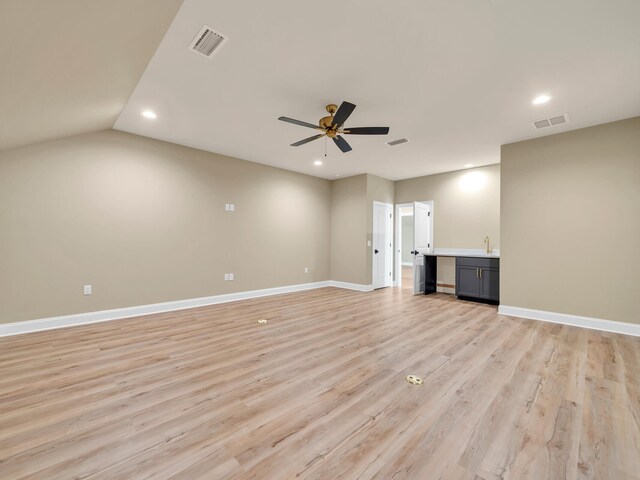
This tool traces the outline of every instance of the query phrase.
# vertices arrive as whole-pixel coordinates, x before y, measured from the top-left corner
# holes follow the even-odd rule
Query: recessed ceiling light
[[[474,167],[474,164],[470,163],[468,163],[463,166],[466,168],[470,168]]]
[[[320,160],[316,160],[313,163],[315,164],[313,165],[320,166],[324,163]]]
[[[535,105],[543,104],[547,102],[551,99],[551,96],[547,95],[540,95],[531,102]]]
[[[157,117],[156,113],[150,110],[145,110],[142,112],[142,116],[149,119],[156,119]]]
[[[340,174],[336,174],[335,177],[340,177]]]

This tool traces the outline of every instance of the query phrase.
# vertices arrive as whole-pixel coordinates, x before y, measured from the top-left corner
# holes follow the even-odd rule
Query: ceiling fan
[[[385,135],[389,133],[389,127],[356,127],[348,128],[343,126],[345,122],[357,106],[344,100],[339,107],[334,104],[327,105],[326,109],[329,115],[320,119],[318,125],[282,116],[278,118],[278,120],[322,131],[324,132],[291,144],[294,148],[325,136],[330,137],[343,153],[351,151],[351,147],[341,134],[370,135]]]

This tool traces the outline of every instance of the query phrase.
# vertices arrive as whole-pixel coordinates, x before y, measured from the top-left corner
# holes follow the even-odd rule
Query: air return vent
[[[568,122],[569,120],[568,114],[562,114],[555,116],[539,120],[532,122],[536,129],[540,129],[560,125]]]
[[[198,53],[208,58],[212,57],[222,46],[227,41],[228,37],[220,33],[215,31],[211,27],[204,25],[189,47],[193,51]]]
[[[399,139],[387,142],[386,141],[387,145],[391,146],[395,146],[403,143],[407,143],[409,140],[405,138],[401,138]]]

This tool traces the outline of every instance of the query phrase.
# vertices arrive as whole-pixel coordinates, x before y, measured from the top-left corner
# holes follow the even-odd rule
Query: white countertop
[[[447,257],[462,257],[485,258],[500,258],[500,249],[493,249],[491,253],[488,254],[485,249],[457,249],[437,248],[431,253],[427,253],[426,255],[434,256]]]

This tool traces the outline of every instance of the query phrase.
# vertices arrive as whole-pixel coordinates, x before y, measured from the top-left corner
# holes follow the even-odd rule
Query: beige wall
[[[637,301],[640,296],[640,253],[640,116],[636,118],[502,146],[502,214],[501,304],[505,305],[640,324]]]
[[[496,248],[500,248],[500,164],[491,166],[397,181],[395,185],[395,203],[399,204],[417,201],[434,201],[434,248],[456,248],[481,249],[485,246],[483,242],[486,235],[490,236],[492,245]]]
[[[373,201],[378,201],[393,204],[394,192],[394,182],[368,173],[332,181],[331,196],[331,279],[361,285],[372,285],[372,248],[368,246],[368,242],[372,240],[373,216]]]
[[[395,202],[398,204],[416,201],[434,201],[434,248],[455,248],[478,249],[485,248],[484,239],[488,235],[494,248],[500,249],[500,165],[489,166],[421,177],[395,182]],[[438,262],[438,276],[437,281],[439,290],[448,293],[453,293],[455,284],[455,258],[439,257]]]
[[[367,222],[366,204],[367,196],[367,176],[366,174],[331,181],[331,280],[360,284],[370,284],[372,279],[366,279],[367,260],[366,256]]]
[[[325,280],[330,279],[330,181],[114,131],[104,131],[0,152],[0,322],[9,322]],[[93,284],[93,295],[83,296],[82,285]],[[224,212],[224,203],[236,203],[236,213]],[[235,272],[235,281],[223,282],[223,274]],[[311,269],[309,274],[303,274],[305,265]]]
[[[367,174],[366,212],[367,218],[367,233],[366,238],[368,242],[372,241],[373,221],[373,202],[376,201],[394,205],[395,186],[395,182],[373,175]],[[373,249],[365,243],[366,252],[365,252],[367,264],[366,267],[365,279],[367,285],[372,284]],[[395,211],[394,213],[394,224],[395,222]]]

